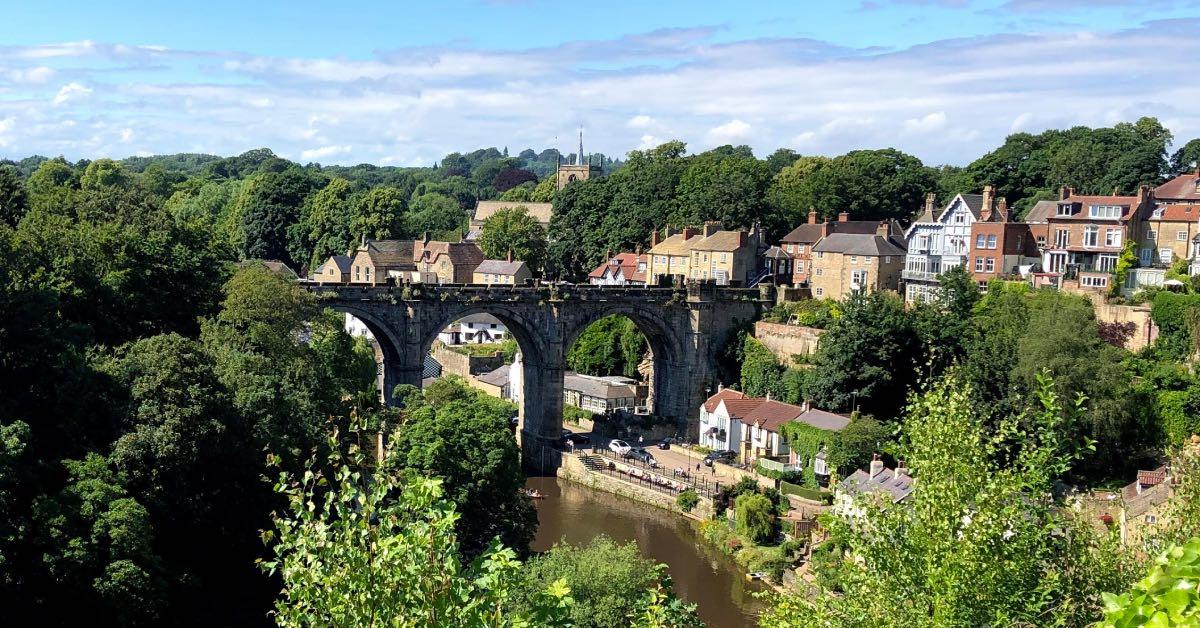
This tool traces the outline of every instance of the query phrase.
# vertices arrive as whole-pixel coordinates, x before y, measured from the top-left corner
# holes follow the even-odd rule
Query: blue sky
[[[334,163],[429,164],[446,152],[493,145],[570,148],[575,127],[586,127],[588,147],[615,155],[677,137],[697,151],[726,142],[751,144],[760,155],[785,145],[804,153],[835,154],[856,148],[896,146],[932,163],[963,163],[1000,143],[1011,132],[1077,124],[1100,125],[1156,114],[1183,140],[1200,135],[1200,88],[1194,69],[1200,46],[1200,0],[889,0],[802,2],[611,2],[590,4],[512,0],[441,2],[89,2],[67,1],[6,6],[0,33],[0,156],[61,153],[71,158],[190,151],[230,154],[265,145],[295,160]]]

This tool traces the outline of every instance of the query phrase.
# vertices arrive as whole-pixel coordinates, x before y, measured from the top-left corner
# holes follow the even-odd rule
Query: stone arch
[[[392,392],[397,384],[412,384],[411,361],[406,359],[403,340],[396,333],[394,325],[389,323],[384,316],[369,307],[351,305],[344,303],[331,303],[326,305],[329,309],[354,316],[365,325],[374,337],[383,357],[383,388],[380,392],[385,403],[393,403]],[[417,361],[416,384],[420,383],[420,360]]]
[[[644,305],[611,303],[592,308],[584,315],[575,319],[572,326],[565,331],[563,346],[564,358],[584,331],[592,324],[605,317],[617,315],[628,317],[647,339],[650,347],[653,370],[651,411],[655,414],[672,418],[682,425],[687,420],[688,410],[673,401],[678,397],[677,391],[686,389],[693,384],[686,379],[687,365],[686,332],[681,333],[672,322],[668,316],[689,317],[686,310],[674,312],[659,305]]]

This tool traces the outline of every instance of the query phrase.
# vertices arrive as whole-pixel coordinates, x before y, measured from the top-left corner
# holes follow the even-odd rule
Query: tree
[[[649,348],[648,340],[633,321],[627,317],[619,315],[612,315],[601,319],[590,325],[583,331],[568,352],[567,363],[571,369],[584,374],[604,376],[611,375],[621,375],[627,377],[638,377],[638,367]]]
[[[630,620],[645,609],[650,592],[658,587],[665,575],[663,567],[643,556],[634,542],[619,544],[602,535],[593,538],[585,545],[558,544],[543,554],[533,558],[524,567],[522,584],[513,595],[511,607],[520,614],[528,613],[536,604],[543,591],[556,582],[564,582],[570,589],[573,602],[568,619],[571,625],[583,628],[603,628],[630,624]],[[692,620],[696,622],[694,606],[686,609]],[[667,581],[664,591],[670,595],[670,585]]]
[[[465,224],[466,215],[459,204],[454,199],[443,194],[431,192],[414,197],[411,202],[411,213],[408,220],[410,232],[416,234],[428,233],[437,238],[450,238],[457,241],[453,234],[461,235],[461,231]]]
[[[836,319],[823,336],[817,353],[810,382],[812,395],[820,407],[832,410],[849,410],[856,404],[863,412],[888,420],[895,416],[916,376],[914,359],[921,352],[913,330],[912,318],[896,295],[879,291],[867,294],[855,293],[845,303],[840,317]]]
[[[9,165],[0,165],[0,222],[15,226],[28,209],[28,201],[24,184],[16,168]]]
[[[901,452],[916,479],[910,498],[898,504],[861,495],[855,503],[862,513],[829,519],[830,534],[847,545],[847,559],[839,564],[843,594],[835,596],[820,591],[815,597],[784,596],[763,616],[761,624],[769,628],[806,625],[849,626],[878,624],[915,626],[974,625],[1082,625],[1095,619],[1099,610],[1094,592],[1125,582],[1116,542],[1096,537],[1089,523],[1071,521],[1069,512],[1055,499],[1054,485],[1082,452],[1066,430],[1079,406],[1063,406],[1048,377],[1043,379],[1037,392],[1039,409],[1020,420],[1011,416],[994,433],[985,428],[968,387],[953,370],[910,404],[902,426]]]
[[[939,374],[952,364],[959,362],[965,356],[966,344],[974,333],[973,309],[981,297],[976,281],[963,265],[957,265],[938,276],[939,284],[938,296],[934,303],[917,305],[914,309],[916,330],[926,349],[926,359],[932,374]]]
[[[401,191],[393,187],[376,187],[353,200],[349,231],[349,235],[353,240],[350,244],[357,243],[361,238],[374,239],[390,239],[413,235],[415,231],[405,224],[406,201]]]
[[[1172,154],[1170,164],[1170,173],[1179,174],[1195,169],[1200,163],[1200,137],[1189,141]]]
[[[355,199],[356,188],[352,182],[343,178],[333,178],[319,191],[306,198],[300,212],[299,221],[289,229],[289,252],[294,260],[303,261],[309,269],[314,269],[331,256],[347,254],[353,244],[352,233],[356,233],[354,219],[358,219],[362,214],[355,211],[363,199]],[[365,196],[370,196],[376,192],[388,188],[375,188]]]
[[[778,399],[784,398],[787,394],[783,387],[783,376],[784,368],[779,364],[774,355],[767,347],[751,336],[747,335],[744,342],[741,372],[741,384],[743,392],[752,397],[763,397],[769,394]]]
[[[524,261],[534,273],[540,273],[545,258],[547,246],[546,231],[528,212],[524,206],[502,208],[484,220],[479,237],[478,244],[487,259],[505,259],[510,252],[515,260]]]
[[[282,472],[275,490],[288,500],[288,512],[273,517],[275,531],[265,536],[275,558],[261,563],[264,570],[283,579],[283,589],[275,605],[276,621],[282,626],[309,626],[315,624],[339,626],[524,626],[560,624],[571,605],[567,587],[559,580],[537,595],[524,615],[508,613],[505,604],[518,582],[520,565],[514,553],[494,543],[471,565],[464,566],[459,556],[454,531],[459,518],[451,502],[444,499],[440,481],[414,477],[403,482],[388,473],[371,473],[359,448],[352,447],[346,455],[339,452],[341,444],[331,438],[329,460],[323,465],[310,460],[303,475]]]
[[[492,186],[498,192],[502,193],[508,190],[528,182],[537,183],[538,179],[537,175],[531,171],[517,168],[508,168],[499,171],[492,181]]]
[[[65,211],[69,205],[72,192],[79,188],[79,175],[62,157],[45,161],[29,176],[27,183],[30,207],[48,209],[59,211]]]
[[[117,188],[127,186],[131,178],[121,164],[110,159],[99,159],[89,163],[80,180],[81,188],[85,190],[102,190],[108,188]]]
[[[777,534],[778,524],[776,514],[776,506],[766,496],[756,493],[748,493],[737,496],[735,504],[737,531],[740,536],[755,544],[766,544],[774,540]]]
[[[756,159],[747,147],[734,148],[726,146],[696,155],[680,179],[678,190],[680,205],[679,211],[671,220],[684,224],[697,224],[708,220],[718,221],[728,228],[750,228],[756,226],[766,227],[770,232],[782,234],[784,221],[767,213],[766,192],[771,180],[770,168],[766,163]]]
[[[1137,583],[1127,592],[1118,596],[1110,593],[1103,593],[1105,611],[1104,620],[1096,625],[1105,628],[1116,628],[1124,626],[1193,626],[1200,622],[1200,594],[1194,584],[1200,573],[1200,538],[1194,538],[1185,545],[1172,547],[1157,558],[1153,567],[1145,578]]]
[[[520,465],[520,453],[509,429],[509,418],[515,413],[511,404],[479,393],[459,384],[453,399],[435,405],[429,404],[406,407],[403,425],[392,434],[387,468],[420,476],[442,478],[446,496],[463,516],[456,523],[457,536],[463,556],[478,557],[496,537],[506,546],[524,552],[536,532],[537,518],[531,500],[519,491],[526,481]]]
[[[293,266],[295,262],[288,250],[288,230],[299,220],[300,208],[308,195],[322,183],[299,168],[290,168],[282,172],[267,172],[254,175],[247,179],[236,202],[236,214],[240,219],[245,235],[242,254],[247,259],[281,260]]]
[[[768,194],[774,204],[787,213],[788,223],[795,223],[811,208],[815,208],[823,219],[832,219],[842,212],[847,212],[855,219],[872,220],[892,218],[906,220],[919,208],[926,192],[936,185],[935,173],[915,157],[894,149],[852,151],[832,159],[802,157],[791,167],[780,172],[773,185],[777,189]]]

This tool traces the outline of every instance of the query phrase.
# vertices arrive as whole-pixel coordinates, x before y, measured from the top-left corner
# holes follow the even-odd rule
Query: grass
[[[471,344],[455,345],[447,346],[451,350],[461,354],[473,356],[490,356],[504,349],[504,343],[481,343],[477,344]]]

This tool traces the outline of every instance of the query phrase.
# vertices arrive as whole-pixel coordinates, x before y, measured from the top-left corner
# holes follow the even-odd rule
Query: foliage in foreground
[[[1176,626],[1194,626],[1200,623],[1200,538],[1196,538],[1182,546],[1174,546],[1158,558],[1147,577],[1135,584],[1130,591],[1120,596],[1104,593],[1105,617],[1100,626],[1107,628],[1122,628],[1130,626],[1145,626],[1153,628]]]
[[[902,429],[902,450],[918,481],[910,500],[900,505],[862,501],[863,515],[829,520],[832,536],[847,547],[848,558],[839,565],[841,596],[822,592],[814,598],[782,597],[764,615],[761,625],[770,628],[816,624],[831,626],[891,626],[1084,625],[1099,618],[1098,591],[1123,588],[1126,576],[1116,546],[1065,516],[1052,495],[1055,482],[1079,455],[1065,435],[1081,410],[1082,401],[1065,408],[1047,379],[1042,379],[1038,393],[1039,411],[1004,420],[995,432],[987,431],[972,400],[972,393],[954,371],[911,402]]]

